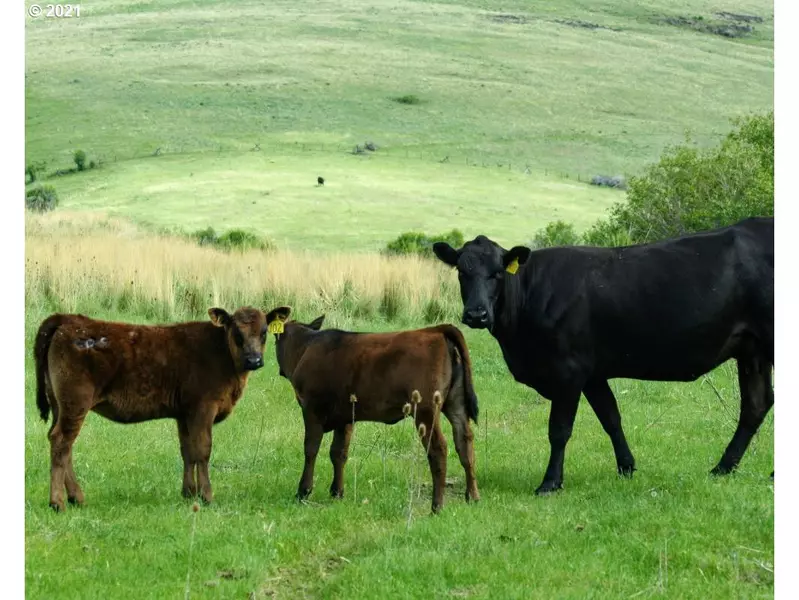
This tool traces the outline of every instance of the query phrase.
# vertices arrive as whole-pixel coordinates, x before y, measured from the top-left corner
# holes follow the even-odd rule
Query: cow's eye
[[[268,328],[264,327],[261,332],[261,338],[262,342],[265,341],[267,334],[267,329]]]
[[[240,330],[236,327],[234,327],[233,332],[234,342],[239,346],[243,346],[244,340]]]

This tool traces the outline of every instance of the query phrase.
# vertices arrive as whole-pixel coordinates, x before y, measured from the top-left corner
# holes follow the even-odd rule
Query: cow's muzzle
[[[478,329],[488,328],[490,325],[490,318],[487,310],[483,308],[478,308],[474,309],[466,309],[463,314],[462,321],[464,324],[471,328]]]
[[[263,355],[258,355],[256,356],[249,356],[244,359],[244,366],[243,364],[245,370],[256,370],[264,366]]]

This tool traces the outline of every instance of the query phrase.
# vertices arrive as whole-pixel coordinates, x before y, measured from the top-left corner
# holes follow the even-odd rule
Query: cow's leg
[[[334,430],[334,434],[330,449],[330,458],[333,465],[334,473],[333,481],[330,490],[331,497],[342,498],[344,494],[344,470],[348,457],[348,451],[352,434],[352,422]]]
[[[738,377],[741,394],[741,408],[738,426],[718,465],[710,472],[715,475],[728,474],[736,469],[748,446],[774,403],[771,379],[771,371],[772,365],[760,357],[752,356],[738,359]]]
[[[196,497],[198,489],[195,476],[196,466],[192,459],[193,459],[190,442],[189,429],[185,418],[179,418],[177,422],[181,453],[184,465],[182,491],[183,497],[187,498]]]
[[[308,411],[304,410],[303,413],[305,428],[304,450],[305,458],[304,469],[298,486],[297,499],[302,500],[309,496],[313,487],[313,477],[316,458],[319,450],[324,433],[322,424]]]
[[[71,466],[71,454],[72,446],[86,417],[87,410],[78,403],[83,397],[76,395],[77,405],[73,410],[61,410],[56,424],[51,428],[49,436],[51,447],[51,471],[50,506],[57,511],[64,511],[63,491],[66,485],[69,499],[73,501],[83,501],[83,494],[74,478]]]
[[[465,496],[467,501],[480,501],[475,472],[475,461],[473,441],[474,437],[464,405],[448,402],[444,406],[443,412],[451,423],[454,441],[461,465],[464,469],[466,478],[466,487]]]
[[[432,512],[437,514],[441,509],[444,502],[444,493],[446,482],[447,444],[437,419],[434,423],[432,418],[422,419],[421,416],[417,416],[416,424],[418,429],[421,422],[425,424],[424,435],[420,435],[420,440],[427,451],[427,457],[433,481]]]
[[[625,437],[622,427],[621,419],[616,400],[607,380],[592,381],[586,385],[583,391],[590,405],[594,411],[603,428],[610,438],[612,442],[617,463],[617,469],[619,474],[631,477],[635,469],[635,462]]]
[[[580,391],[561,396],[552,401],[549,420],[549,437],[551,452],[548,466],[542,483],[536,490],[536,494],[542,495],[562,488],[563,474],[563,467],[566,445],[571,435],[579,401]]]
[[[77,480],[74,470],[72,455],[72,448],[70,448],[65,475],[65,481],[67,492],[67,498],[69,503],[75,505],[82,505],[84,502],[84,494]]]

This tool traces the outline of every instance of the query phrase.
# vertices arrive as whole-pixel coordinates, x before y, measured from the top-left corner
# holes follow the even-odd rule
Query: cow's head
[[[226,337],[231,356],[237,368],[246,371],[256,370],[264,365],[263,355],[267,333],[271,323],[278,321],[282,322],[287,319],[291,309],[287,307],[282,307],[275,309],[267,314],[258,309],[250,307],[241,307],[231,315],[221,308],[212,308],[208,310],[209,317],[214,325],[225,329]]]
[[[317,331],[321,328],[325,318],[325,314],[318,317],[310,323],[304,324],[297,321],[290,321],[285,324],[284,335],[278,335],[275,342],[276,353],[279,369],[279,375],[285,378],[290,378],[295,364],[301,357],[304,347],[302,332]]]
[[[433,245],[434,252],[439,259],[449,265],[457,268],[461,295],[464,308],[462,319],[463,323],[472,328],[479,329],[485,328],[492,329],[494,324],[496,302],[504,290],[504,277],[514,275],[519,266],[527,261],[531,250],[523,246],[516,246],[507,251],[485,236],[480,235],[466,244],[458,251],[445,242],[438,242]]]

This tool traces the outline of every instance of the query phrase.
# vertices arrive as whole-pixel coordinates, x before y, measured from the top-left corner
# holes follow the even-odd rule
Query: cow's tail
[[[467,415],[477,424],[479,414],[478,400],[473,386],[471,362],[469,352],[462,332],[456,327],[452,325],[442,325],[441,328],[445,336],[455,347],[460,355],[463,369],[464,396],[465,396]]]
[[[53,336],[57,329],[62,325],[65,320],[65,315],[56,314],[49,317],[43,321],[38,330],[34,344],[34,354],[36,374],[36,403],[40,413],[42,420],[47,421],[50,413],[50,404],[47,397],[45,380],[48,369],[48,353]]]

